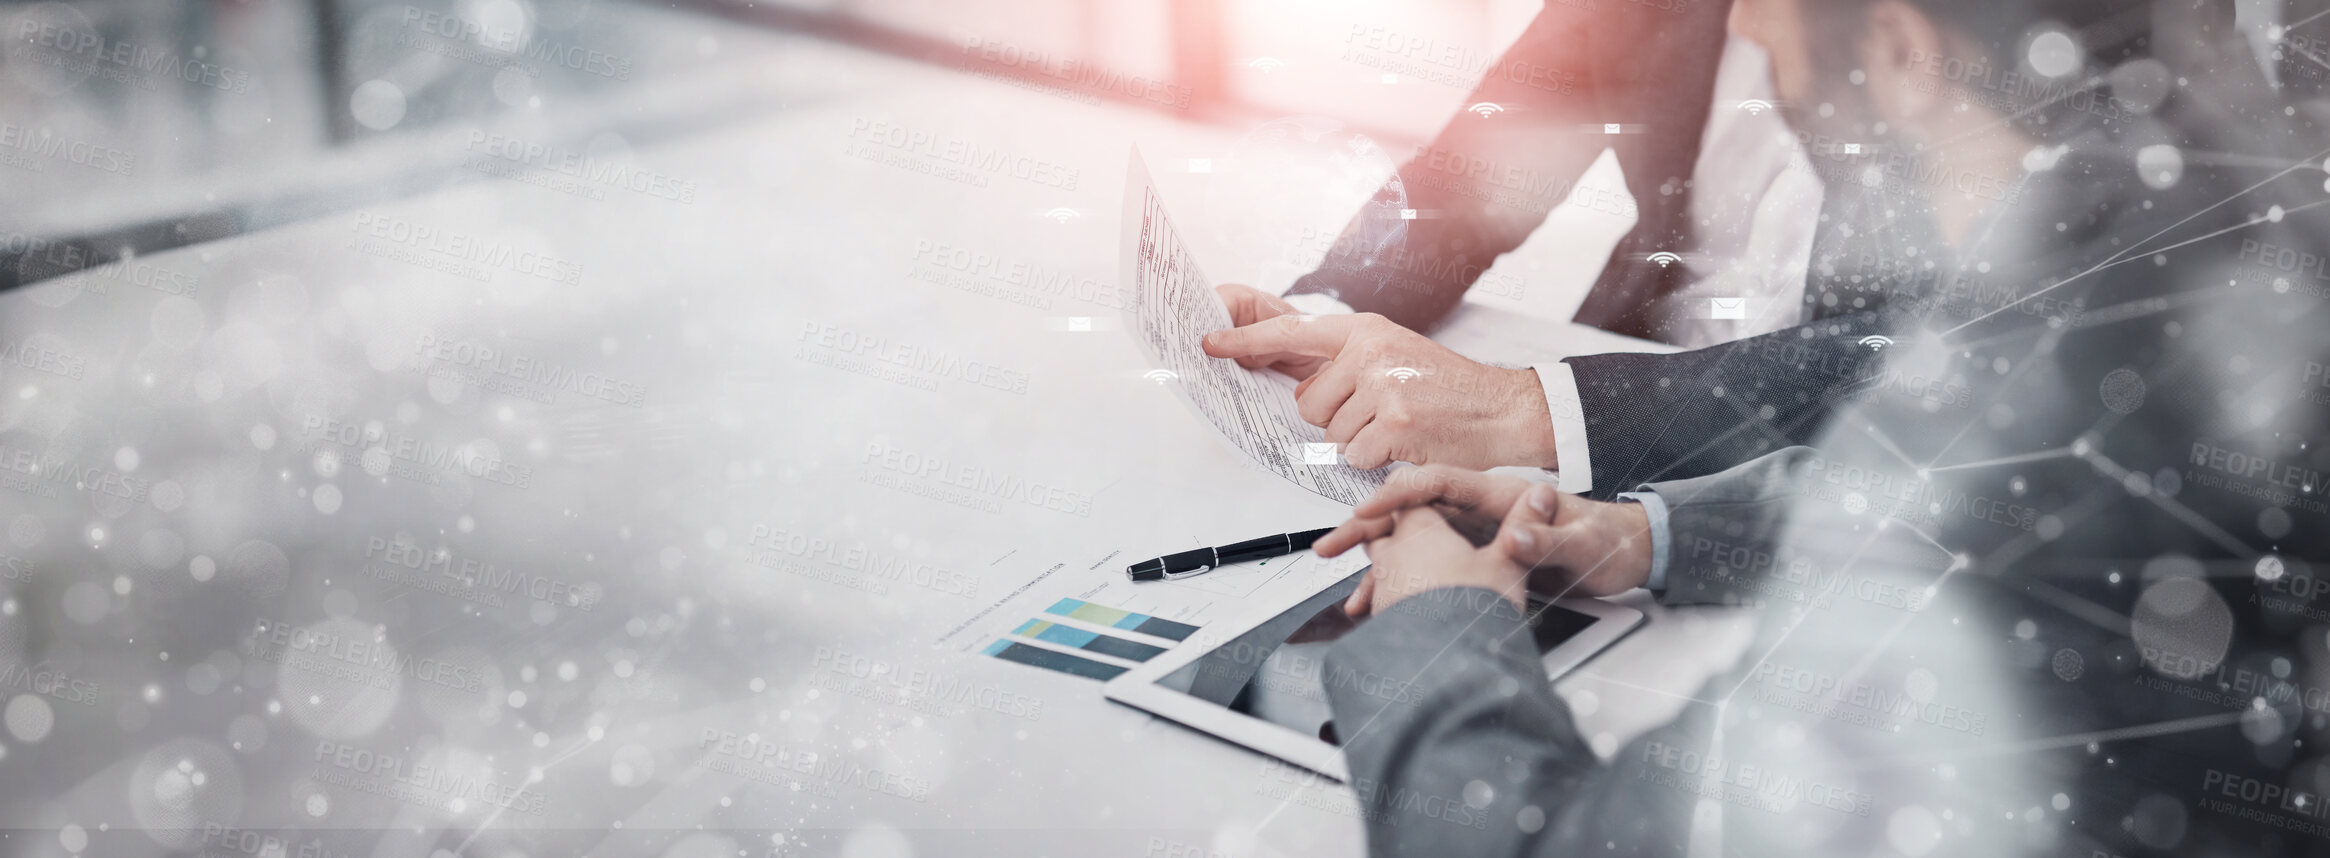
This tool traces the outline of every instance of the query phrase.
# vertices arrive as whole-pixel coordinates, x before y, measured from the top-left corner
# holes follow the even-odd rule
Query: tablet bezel
[[[1104,683],[1104,697],[1347,783],[1350,777],[1340,747],[1278,724],[1253,717],[1161,685],[1158,681],[1349,578],[1339,578],[1322,586],[1267,605],[1218,632],[1210,626],[1166,652]],[[1590,598],[1571,597],[1552,600],[1551,605],[1590,616],[1595,622],[1541,657],[1550,678],[1557,678],[1574,669],[1639,625],[1645,616],[1634,608]]]

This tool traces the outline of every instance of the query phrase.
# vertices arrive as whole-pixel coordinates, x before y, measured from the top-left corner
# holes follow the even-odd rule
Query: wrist
[[[1618,502],[1607,505],[1606,511],[1615,531],[1615,550],[1612,557],[1612,567],[1622,591],[1644,586],[1648,580],[1654,560],[1653,543],[1648,512],[1640,502]]]
[[[1542,382],[1535,369],[1524,368],[1508,371],[1510,380],[1506,414],[1508,425],[1506,432],[1506,449],[1500,463],[1550,469],[1559,468],[1556,436]]]

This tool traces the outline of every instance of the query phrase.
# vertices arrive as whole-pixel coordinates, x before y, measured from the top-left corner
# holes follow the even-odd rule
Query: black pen
[[[1167,555],[1128,566],[1126,570],[1129,578],[1134,582],[1179,579],[1202,574],[1218,567],[1308,550],[1317,539],[1330,532],[1333,527],[1264,537],[1211,548],[1204,548]]]

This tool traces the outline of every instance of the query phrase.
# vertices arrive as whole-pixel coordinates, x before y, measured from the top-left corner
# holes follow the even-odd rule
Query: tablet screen
[[[1329,645],[1359,624],[1345,613],[1342,606],[1366,572],[1362,570],[1157,680],[1158,685],[1339,745],[1327,703],[1324,686],[1329,681],[1373,684],[1372,692],[1398,699],[1403,693],[1400,678],[1329,676],[1322,659]],[[1532,598],[1526,619],[1539,653],[1547,653],[1596,622],[1596,618]],[[1468,617],[1492,610],[1513,611],[1511,604],[1485,591],[1435,590],[1409,598],[1431,600],[1410,609],[1441,610]]]

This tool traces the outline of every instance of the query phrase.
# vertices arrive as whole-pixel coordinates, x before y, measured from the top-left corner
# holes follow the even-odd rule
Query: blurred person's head
[[[2146,4],[2095,0],[1737,0],[1731,12],[1730,29],[1764,47],[1771,56],[1775,91],[1803,125],[1841,127],[1836,118],[1869,125],[1880,121],[1907,133],[1930,126],[1937,112],[1957,117],[1947,122],[1962,126],[1968,113],[1999,121],[2040,139],[2055,136],[2071,92],[2098,88],[2096,62],[2124,59],[2145,43],[2150,27]]]
[[[2012,174],[2033,144],[2070,135],[2107,100],[2097,70],[2099,60],[2118,60],[2143,43],[2148,19],[2144,4],[2095,0],[1737,0],[1729,18],[1733,33],[1761,45],[1769,55],[1773,87],[1789,125],[1815,142],[1865,154],[1896,153],[1926,159],[1957,161],[1963,169]]]

